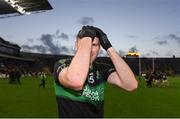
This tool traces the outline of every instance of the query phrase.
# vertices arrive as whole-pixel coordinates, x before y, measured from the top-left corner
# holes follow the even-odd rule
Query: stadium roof
[[[47,1],[49,0],[0,0],[0,18],[5,18],[15,16],[17,16],[25,14],[35,13],[44,12],[44,11],[53,9],[49,2]]]
[[[21,49],[19,48],[21,47],[16,44],[14,44],[4,40],[4,39],[0,37],[0,45],[1,45],[14,48],[17,49]]]
[[[34,61],[34,59],[26,58],[25,58],[18,56],[14,56],[6,54],[4,54],[0,53],[0,58],[5,58],[17,60],[28,61]]]

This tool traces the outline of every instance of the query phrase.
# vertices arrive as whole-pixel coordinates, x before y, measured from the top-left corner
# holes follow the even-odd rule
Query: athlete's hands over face
[[[100,29],[96,27],[93,28],[96,30],[97,35],[99,38],[101,46],[107,51],[111,46],[112,48],[112,46],[109,40],[108,39],[107,35]]]
[[[111,43],[110,42],[107,37],[107,36],[100,28],[91,26],[83,26],[81,30],[79,31],[77,36],[79,37],[77,38],[83,39],[81,38],[87,37],[91,37],[93,41],[95,37],[98,37],[100,41],[101,46],[107,51],[110,47],[112,47]]]
[[[91,37],[92,39],[93,40],[96,36],[96,32],[93,28],[92,26],[83,26],[82,28],[78,33],[77,37],[81,39],[85,37]]]

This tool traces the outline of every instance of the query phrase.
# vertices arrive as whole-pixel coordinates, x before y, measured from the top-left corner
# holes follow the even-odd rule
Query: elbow
[[[81,91],[83,89],[84,85],[84,83],[83,82],[78,80],[73,80],[76,82],[72,82],[72,89],[76,91]]]
[[[136,90],[138,87],[138,82],[136,80],[135,82],[131,84],[127,89],[126,87],[126,91],[127,91],[131,92]]]
[[[68,82],[69,87],[68,85],[68,87],[76,91],[79,91],[83,89],[84,85],[83,79],[82,81],[81,78],[77,76],[67,76]]]
[[[131,91],[129,92],[135,91],[138,87],[138,82],[137,81],[135,82],[128,88],[127,87],[127,91]]]
[[[76,91],[81,91],[83,89],[83,85],[79,84],[74,84],[76,85],[71,86],[72,89]]]

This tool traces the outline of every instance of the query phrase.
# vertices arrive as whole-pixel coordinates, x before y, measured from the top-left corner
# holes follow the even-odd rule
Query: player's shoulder
[[[70,64],[70,63],[72,59],[73,58],[64,58],[59,60],[58,59],[57,64]]]
[[[54,68],[54,73],[57,74],[63,69],[64,69],[64,68],[69,66],[71,61],[71,58],[64,58],[59,60],[55,63]]]

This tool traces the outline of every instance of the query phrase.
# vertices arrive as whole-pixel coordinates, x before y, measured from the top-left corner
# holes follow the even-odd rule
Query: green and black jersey
[[[58,80],[58,75],[62,69],[69,66],[71,62],[71,59],[63,59],[58,61],[55,65],[54,69],[55,87],[55,91],[58,105],[59,115],[61,117],[103,117],[104,103],[104,86],[107,79],[110,74],[116,70],[110,65],[104,63],[94,62],[93,65],[89,68],[89,72],[87,78],[87,79],[82,90],[81,91],[77,91],[70,89],[67,88],[60,84]]]

